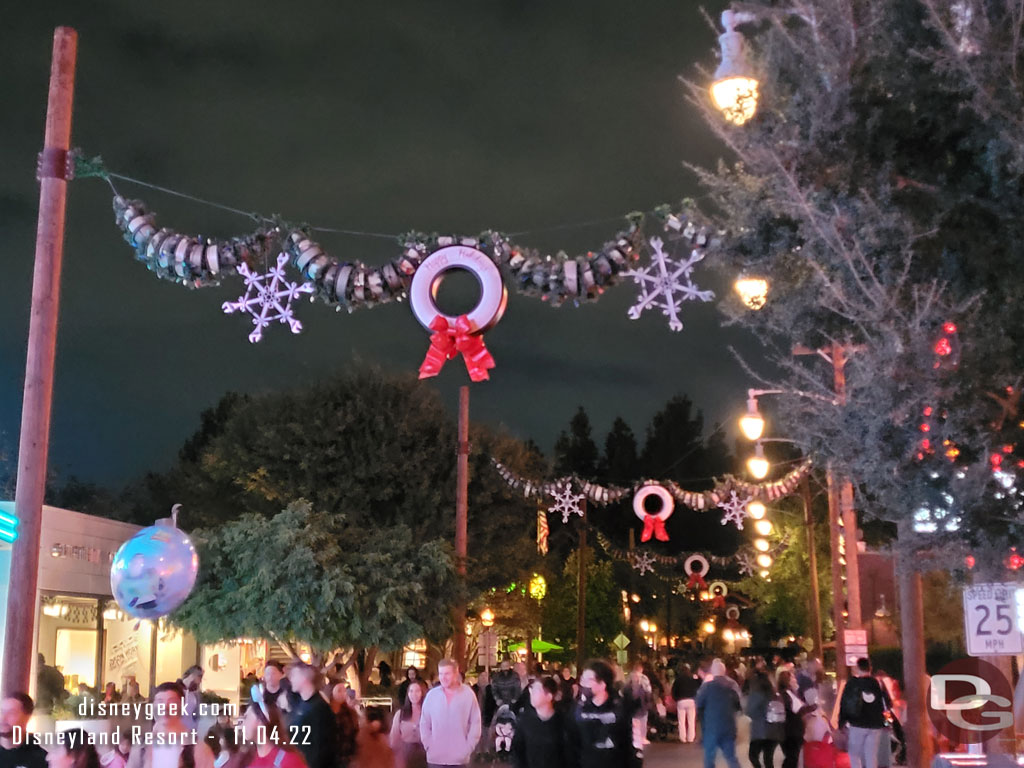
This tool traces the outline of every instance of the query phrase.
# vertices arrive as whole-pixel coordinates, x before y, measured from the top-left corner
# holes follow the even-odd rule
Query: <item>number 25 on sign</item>
[[[1019,584],[1008,583],[974,584],[964,589],[965,632],[968,654],[972,656],[1015,655],[1024,652],[1024,636],[1021,631],[1021,620],[1024,616],[1024,591]]]

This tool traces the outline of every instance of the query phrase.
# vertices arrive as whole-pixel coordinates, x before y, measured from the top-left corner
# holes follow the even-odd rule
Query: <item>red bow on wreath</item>
[[[707,590],[708,586],[701,573],[696,571],[691,573],[687,586],[688,589],[693,589],[699,586],[702,590]]]
[[[641,536],[641,542],[648,542],[653,536],[659,541],[665,542],[669,540],[664,521],[657,515],[653,515],[647,514],[644,520],[644,527]]]
[[[495,367],[495,361],[486,348],[482,336],[472,334],[472,326],[466,315],[459,316],[453,324],[439,314],[430,325],[431,334],[430,347],[419,370],[419,379],[437,376],[447,360],[452,360],[461,352],[471,380],[477,382],[489,379],[488,370]]]
[[[718,609],[725,608],[726,603],[723,595],[717,595],[712,599],[712,604],[713,608]]]

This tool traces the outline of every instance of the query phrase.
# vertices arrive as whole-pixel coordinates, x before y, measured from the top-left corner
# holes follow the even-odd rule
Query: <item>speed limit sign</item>
[[[1017,620],[1016,594],[1021,585],[1011,583],[974,584],[964,589],[965,634],[968,654],[972,656],[1015,655],[1024,652],[1024,638]]]

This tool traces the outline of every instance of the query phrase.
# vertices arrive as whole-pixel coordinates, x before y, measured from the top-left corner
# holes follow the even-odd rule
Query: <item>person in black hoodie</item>
[[[696,739],[696,695],[701,682],[691,671],[689,665],[683,664],[679,669],[672,686],[672,697],[676,701],[679,737],[680,742],[687,743],[693,743]]]
[[[621,698],[614,690],[615,677],[611,667],[603,661],[597,660],[588,663],[580,676],[580,688],[581,700],[575,710],[569,726],[569,756],[566,764],[572,768],[639,768],[642,764],[642,754],[633,745],[633,730],[632,723]]]
[[[886,690],[871,674],[870,659],[862,658],[857,660],[857,673],[847,681],[840,700],[839,727],[849,726],[848,744],[851,766],[857,768],[864,766],[871,768],[878,765],[879,744],[885,732],[885,712],[892,707]]]
[[[567,762],[566,729],[566,719],[562,712],[556,710],[555,705],[559,692],[559,684],[553,677],[538,677],[528,687],[531,707],[524,710],[517,721],[511,751],[514,768],[563,768]]]
[[[292,691],[296,694],[293,711],[289,722],[290,732],[295,734],[295,740],[309,768],[338,768],[338,750],[335,716],[329,704],[320,693],[321,674],[318,668],[299,660],[290,666],[288,675]]]

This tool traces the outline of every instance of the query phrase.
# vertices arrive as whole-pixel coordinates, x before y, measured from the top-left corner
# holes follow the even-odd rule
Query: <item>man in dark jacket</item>
[[[857,660],[856,676],[850,678],[845,685],[840,702],[839,727],[849,726],[848,750],[852,768],[878,768],[879,745],[885,729],[885,712],[892,707],[885,690],[871,674],[870,659],[862,658]]]
[[[295,662],[290,666],[288,675],[292,690],[295,694],[294,707],[289,722],[291,732],[298,734],[295,740],[309,768],[336,768],[338,751],[337,746],[335,716],[327,702],[320,693],[321,675],[317,668],[303,662]]]
[[[642,754],[633,745],[633,725],[622,700],[614,691],[614,674],[610,666],[601,660],[589,662],[580,676],[580,690],[582,698],[569,725],[569,768],[637,768],[642,765]]]
[[[697,716],[701,724],[705,768],[714,768],[716,755],[720,749],[729,768],[739,768],[735,747],[737,733],[736,714],[740,708],[740,702],[737,684],[731,679],[727,677],[724,662],[715,658],[710,667],[711,680],[704,683],[697,692],[696,701]]]

